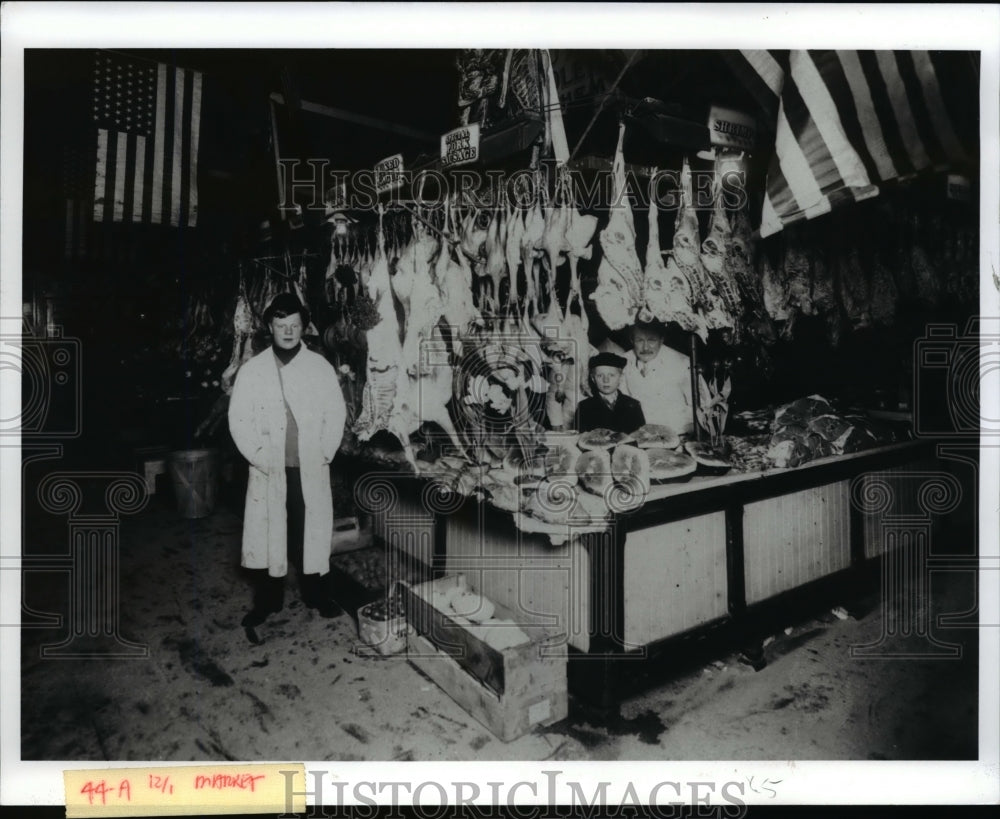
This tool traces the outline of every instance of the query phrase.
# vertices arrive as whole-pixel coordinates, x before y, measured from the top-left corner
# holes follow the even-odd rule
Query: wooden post
[[[690,371],[692,400],[692,407],[695,436],[697,442],[701,442],[701,436],[698,416],[699,396],[698,387],[697,340],[696,335],[692,332],[691,337]]]

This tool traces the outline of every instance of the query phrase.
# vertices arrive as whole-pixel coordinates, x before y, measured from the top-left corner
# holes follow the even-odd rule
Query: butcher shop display
[[[600,527],[681,481],[728,480],[734,475],[790,468],[896,441],[904,434],[864,415],[855,393],[777,402],[795,394],[774,372],[799,346],[822,342],[831,351],[889,337],[906,311],[976,303],[978,238],[970,220],[935,201],[912,198],[906,180],[876,198],[786,227],[763,241],[753,231],[762,222],[759,171],[746,151],[718,144],[698,149],[663,143],[662,155],[650,158],[648,135],[630,131],[639,115],[619,117],[616,144],[612,128],[596,129],[587,159],[555,150],[550,92],[540,82],[541,52],[465,50],[459,55],[462,122],[480,123],[484,141],[497,123],[518,113],[542,111],[543,133],[499,161],[512,184],[479,189],[443,184],[436,202],[427,197],[424,177],[399,201],[387,196],[367,211],[346,212],[346,191],[338,192],[328,240],[316,269],[291,255],[242,265],[227,310],[214,315],[201,296],[191,301],[178,347],[192,363],[190,378],[221,394],[198,434],[209,434],[219,426],[237,370],[264,344],[263,309],[278,292],[295,292],[310,309],[315,323],[305,330],[305,343],[321,347],[338,372],[349,413],[341,451],[369,465],[415,474],[443,491],[490,504],[528,527]],[[666,342],[690,358],[693,434],[649,423],[629,435],[599,428],[579,435],[575,426],[578,402],[591,395],[587,361],[601,349],[623,352],[636,322],[661,324]],[[831,384],[810,373],[809,392]],[[472,607],[471,598],[450,609],[458,617]],[[644,183],[661,195],[638,196]]]

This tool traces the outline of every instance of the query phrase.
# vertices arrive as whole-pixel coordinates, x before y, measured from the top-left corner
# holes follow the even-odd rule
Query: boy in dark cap
[[[579,402],[577,410],[577,431],[582,432],[603,428],[624,433],[631,433],[646,423],[642,408],[638,401],[620,392],[619,388],[623,370],[627,363],[625,358],[609,352],[603,352],[590,358],[589,364],[590,378],[596,394]]]

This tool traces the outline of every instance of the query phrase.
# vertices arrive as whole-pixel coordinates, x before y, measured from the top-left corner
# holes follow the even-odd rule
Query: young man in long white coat
[[[334,368],[322,355],[312,352],[302,344],[302,334],[309,321],[308,311],[293,293],[277,295],[263,316],[272,333],[272,346],[247,361],[237,372],[228,412],[230,432],[237,447],[250,464],[242,542],[242,565],[256,574],[253,608],[242,621],[251,640],[257,641],[253,629],[284,606],[284,580],[291,561],[298,569],[304,603],[328,618],[342,613],[332,596],[330,566],[333,515],[330,466],[342,440],[346,418],[345,402]]]

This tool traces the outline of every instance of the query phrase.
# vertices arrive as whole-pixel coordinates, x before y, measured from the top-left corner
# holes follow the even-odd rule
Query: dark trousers
[[[318,607],[329,594],[329,574],[321,578],[319,574],[304,574],[304,547],[305,505],[302,489],[300,468],[286,467],[286,484],[287,558],[298,574],[303,601],[310,607]],[[271,577],[267,570],[259,570],[258,580],[255,585],[254,608],[272,612],[280,610],[283,604],[284,578]]]

